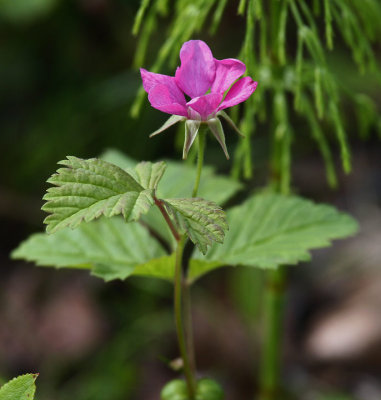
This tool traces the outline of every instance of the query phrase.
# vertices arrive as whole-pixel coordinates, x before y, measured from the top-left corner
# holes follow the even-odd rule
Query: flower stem
[[[186,339],[186,345],[189,357],[190,367],[194,374],[195,373],[196,367],[195,353],[194,348],[193,329],[191,309],[191,303],[190,284],[188,280],[184,280],[183,291],[184,289],[183,308],[185,321]],[[198,134],[198,152],[197,169],[196,178],[192,194],[192,197],[196,197],[198,194],[199,185],[203,166],[206,143],[206,134],[208,129],[206,125],[201,124]]]
[[[176,241],[175,267],[174,288],[174,308],[176,329],[180,354],[183,361],[183,368],[188,390],[189,400],[195,400],[196,390],[195,367],[195,361],[193,339],[191,310],[190,299],[190,285],[184,277],[182,262],[184,248],[187,236],[179,234],[172,222],[164,206],[163,202],[155,197],[154,200],[156,205],[159,209],[167,223]],[[198,158],[196,179],[192,193],[192,197],[196,197],[198,192],[201,176],[204,158],[206,135],[206,126],[201,125],[198,134]]]
[[[207,127],[202,124],[201,124],[199,129],[198,136],[198,154],[197,169],[197,173],[195,182],[192,194],[192,197],[196,197],[198,192],[201,175],[203,165],[205,148],[206,137],[206,133]]]
[[[188,355],[183,322],[182,313],[183,308],[182,291],[183,280],[182,261],[185,239],[185,235],[179,241],[178,239],[176,249],[175,270],[174,295],[174,304],[176,328],[180,352],[184,366],[184,372],[188,389],[189,400],[194,400],[196,391],[196,383],[193,370],[190,363],[190,359]]]
[[[191,309],[191,284],[186,278],[183,282],[183,308],[185,323],[184,321],[185,327],[185,335],[187,350],[189,356],[189,360],[191,371],[192,369],[194,376],[196,369],[196,363],[194,346],[193,329],[193,323]]]

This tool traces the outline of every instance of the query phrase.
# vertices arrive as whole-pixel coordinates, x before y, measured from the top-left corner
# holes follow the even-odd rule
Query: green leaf
[[[88,222],[101,216],[111,217],[122,213],[126,221],[133,221],[138,219],[140,215],[148,211],[153,202],[150,189],[146,189],[129,174],[120,168],[103,160],[97,159],[84,160],[69,156],[66,160],[59,162],[66,167],[60,169],[47,181],[55,186],[48,189],[43,199],[47,201],[41,209],[51,214],[44,221],[47,225],[47,233],[53,233],[62,228],[67,227],[75,228],[82,222]],[[155,170],[156,176],[153,182],[157,181],[159,172]]]
[[[329,246],[332,239],[345,238],[355,233],[358,228],[356,221],[348,215],[337,211],[334,207],[326,205],[318,205],[310,201],[294,196],[285,196],[274,194],[259,194],[253,196],[241,205],[230,209],[226,214],[230,229],[225,239],[223,246],[213,246],[205,257],[195,250],[191,263],[189,276],[191,281],[216,268],[229,265],[234,266],[239,265],[273,269],[286,264],[296,264],[301,261],[306,261],[310,259],[310,250]]]
[[[0,387],[0,400],[33,400],[34,398],[36,388],[35,384],[38,374],[26,374],[13,379],[7,383]]]
[[[166,161],[167,168],[160,182],[157,192],[158,198],[186,198],[192,193],[194,182],[196,175],[196,167],[182,162],[170,161]],[[231,178],[220,175],[216,175],[214,168],[209,166],[203,167],[199,189],[199,196],[206,199],[212,199],[218,204],[223,204],[242,188],[242,184]],[[175,242],[171,233],[161,214],[156,207],[152,207],[147,214],[143,216],[143,221],[149,225],[154,231],[158,235],[167,242],[174,248]],[[133,167],[136,161],[117,150],[108,150],[102,155],[102,159],[106,160],[126,169],[129,173],[134,174]]]
[[[135,222],[127,224],[119,217],[113,217],[82,224],[75,230],[66,228],[50,235],[43,233],[35,234],[31,236],[14,250],[11,257],[15,259],[24,259],[35,263],[40,266],[68,267],[83,269],[90,269],[93,274],[107,281],[114,279],[124,279],[132,275],[147,276],[171,280],[173,276],[174,261],[167,254],[158,241],[151,236],[146,228]]]
[[[157,192],[159,198],[181,198],[189,197],[192,191],[196,174],[196,166],[190,165],[180,161],[176,161],[166,160],[167,168],[164,175],[161,180]],[[203,198],[214,201],[218,204],[222,205],[242,188],[242,184],[236,180],[225,176],[216,174],[214,167],[208,166],[204,166],[202,172],[198,195]],[[121,168],[132,174],[133,168],[136,164],[136,161],[117,150],[109,149],[100,157],[104,160],[117,165]]]
[[[207,253],[207,248],[214,242],[223,243],[225,234],[228,229],[225,213],[216,203],[199,198],[182,198],[180,199],[164,199],[165,205],[168,212],[173,219],[179,230],[185,232],[193,243],[198,247],[203,254]]]
[[[145,189],[151,189],[156,190],[159,182],[161,179],[166,169],[166,163],[162,161],[162,162],[153,163],[144,161],[140,163],[135,167],[135,171],[136,179]]]

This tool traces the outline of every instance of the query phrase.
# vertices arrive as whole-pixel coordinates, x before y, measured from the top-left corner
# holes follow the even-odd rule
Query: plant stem
[[[200,181],[203,164],[204,158],[205,147],[206,137],[206,133],[207,127],[202,124],[201,124],[199,129],[198,136],[198,152],[197,169],[197,173],[195,182],[192,194],[192,197],[196,197],[197,195]]]
[[[265,314],[261,363],[260,368],[260,400],[277,400],[283,397],[280,392],[281,380],[281,362],[284,312],[285,292],[287,284],[286,279],[286,267],[281,265],[278,269],[267,272],[267,284],[265,290],[265,303],[264,310]],[[284,164],[281,159],[285,156],[282,147],[284,144],[276,135],[276,128],[273,126],[274,138],[272,146],[272,181],[270,184],[274,187],[276,191],[285,195],[289,193],[290,189],[290,182],[286,175],[288,171],[284,169]],[[269,28],[269,35],[271,42],[271,50],[270,57],[275,68],[282,64],[279,58],[278,45],[279,36],[278,33],[281,8],[281,2],[274,0],[270,0],[268,4],[269,8],[271,24]],[[277,120],[276,110],[274,110],[274,121]],[[281,140],[288,140],[288,138],[284,137]]]
[[[196,383],[187,350],[182,315],[183,304],[182,299],[182,287],[183,281],[182,260],[185,241],[185,235],[179,240],[177,242],[176,250],[175,271],[174,294],[174,304],[176,328],[180,352],[184,366],[184,372],[188,389],[189,400],[194,400],[196,391]]]
[[[183,306],[185,322],[186,334],[186,344],[189,357],[190,367],[194,373],[196,369],[195,353],[194,348],[193,329],[191,309],[191,304],[190,283],[185,279],[183,287],[184,291]],[[207,126],[201,125],[199,129],[198,136],[198,150],[197,171],[196,178],[194,186],[192,193],[192,197],[196,197],[198,193],[199,185],[203,166],[206,143],[206,138]]]
[[[179,241],[181,239],[180,235],[177,231],[170,218],[163,204],[163,201],[159,199],[154,196],[154,200],[155,204],[159,209],[164,218],[174,237],[176,241]]]
[[[195,352],[194,348],[193,327],[193,323],[191,309],[191,285],[188,280],[185,279],[183,282],[183,308],[185,323],[184,321],[185,327],[185,335],[187,350],[189,358],[190,367],[195,376],[196,367]]]
[[[281,361],[281,356],[283,330],[284,298],[286,284],[285,279],[285,270],[283,266],[276,270],[270,271],[269,270],[265,296],[265,317],[264,342],[262,348],[262,352],[261,373],[260,377],[261,381],[261,389],[260,400],[275,400],[280,398],[279,393]]]

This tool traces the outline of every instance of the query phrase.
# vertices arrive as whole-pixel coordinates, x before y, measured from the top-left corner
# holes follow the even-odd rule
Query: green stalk
[[[160,201],[155,201],[171,230],[176,240],[175,274],[174,281],[174,308],[176,329],[180,354],[183,361],[183,368],[188,390],[189,400],[195,400],[196,390],[195,367],[194,347],[193,343],[192,322],[190,300],[190,289],[189,284],[184,277],[182,262],[184,248],[186,241],[186,235],[180,236],[174,228],[168,215],[164,207],[161,207]],[[202,170],[204,157],[206,137],[206,128],[201,124],[198,134],[198,155],[196,179],[192,193],[192,198],[197,196]]]
[[[262,348],[262,360],[260,374],[260,380],[261,387],[260,400],[276,400],[280,398],[280,384],[281,357],[283,330],[284,304],[285,278],[285,271],[282,266],[276,270],[268,272],[265,299],[265,328],[263,333],[265,339]]]
[[[286,267],[282,266],[275,270],[267,271],[267,284],[265,289],[264,322],[262,352],[260,368],[260,400],[278,400],[282,398],[281,389],[281,364],[284,314],[285,292],[287,284],[286,279]],[[284,169],[284,152],[282,148],[289,143],[284,141],[289,140],[289,132],[282,137],[282,142],[276,137],[274,128],[273,152],[272,161],[272,179],[271,186],[280,193],[284,194],[288,194],[290,190],[290,181],[287,177],[288,171]],[[279,38],[277,34],[278,30],[278,23],[281,9],[279,0],[271,0],[269,5],[270,9],[272,25],[269,32],[272,43],[272,49],[277,49]],[[275,50],[272,54],[273,66],[280,65],[279,55]],[[279,116],[276,109],[274,111],[275,119],[280,118],[284,122],[288,120],[286,114]]]
[[[174,294],[174,308],[176,331],[181,359],[183,360],[183,368],[188,390],[189,400],[195,400],[196,389],[195,370],[195,364],[193,352],[193,340],[191,331],[188,327],[188,334],[185,335],[183,316],[183,297],[182,290],[184,287],[185,300],[189,304],[184,309],[185,313],[185,317],[187,325],[191,323],[190,308],[188,286],[184,278],[182,264],[184,247],[186,240],[186,236],[179,233],[174,226],[162,201],[155,196],[154,199],[156,205],[159,209],[170,229],[176,241],[175,258]]]
[[[197,171],[196,178],[192,194],[192,197],[196,197],[198,192],[199,186],[202,170],[203,165],[205,148],[206,138],[206,133],[207,127],[202,125],[201,123],[197,137],[198,135],[198,152]]]
[[[183,283],[183,308],[185,323],[185,336],[186,342],[187,352],[189,356],[189,361],[190,367],[194,374],[196,370],[196,366],[194,346],[193,331],[193,327],[191,309],[191,302],[190,283],[185,279]],[[198,149],[197,172],[194,187],[192,193],[192,197],[196,197],[198,193],[199,185],[203,166],[206,142],[206,137],[207,127],[202,125],[201,124],[198,134]]]
[[[182,358],[184,366],[183,367],[187,385],[189,397],[190,400],[195,400],[196,384],[194,373],[191,366],[188,354],[183,322],[182,313],[183,309],[182,290],[183,279],[182,260],[185,241],[185,236],[182,236],[180,240],[177,241],[176,249],[175,268],[174,297],[174,302],[175,320],[180,354]]]
[[[196,363],[194,346],[193,329],[193,323],[191,311],[191,285],[187,279],[184,279],[183,284],[183,311],[185,322],[184,320],[185,328],[185,337],[190,367],[195,376],[196,367]]]

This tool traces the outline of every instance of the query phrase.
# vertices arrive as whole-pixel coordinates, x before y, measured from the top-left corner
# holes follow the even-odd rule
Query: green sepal
[[[208,126],[211,131],[221,146],[227,159],[229,160],[229,156],[225,141],[225,137],[222,125],[219,119],[217,118],[212,118],[207,121]]]
[[[222,110],[218,112],[216,116],[218,117],[220,116],[224,118],[228,123],[235,131],[237,134],[243,138],[245,138],[245,137],[239,129],[235,123],[225,111]]]
[[[150,138],[157,135],[161,133],[165,130],[169,128],[179,122],[187,120],[186,119],[184,116],[172,115],[161,127],[149,135]]]
[[[183,151],[183,159],[186,159],[189,151],[197,135],[201,122],[197,120],[187,120],[185,124],[185,137]]]

